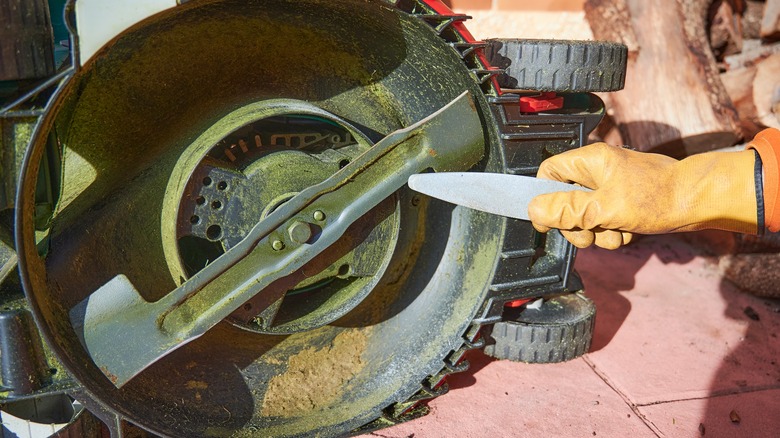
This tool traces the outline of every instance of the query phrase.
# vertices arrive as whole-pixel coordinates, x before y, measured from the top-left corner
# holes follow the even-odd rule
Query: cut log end
[[[764,7],[764,12],[760,29],[760,37],[767,42],[780,41],[780,0],[767,0]]]

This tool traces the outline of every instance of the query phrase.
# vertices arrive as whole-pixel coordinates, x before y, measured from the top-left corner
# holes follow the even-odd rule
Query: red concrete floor
[[[780,301],[760,299],[740,292],[720,278],[716,265],[678,236],[646,237],[618,251],[591,249],[580,251],[576,265],[598,310],[592,350],[584,357],[562,364],[534,365],[491,360],[479,352],[470,355],[471,371],[450,377],[450,393],[430,402],[431,413],[422,419],[375,432],[364,437],[408,438],[535,437],[780,437],[780,348]],[[758,320],[749,318],[748,306],[758,315]]]

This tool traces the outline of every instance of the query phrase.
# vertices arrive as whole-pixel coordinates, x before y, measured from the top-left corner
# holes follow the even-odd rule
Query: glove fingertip
[[[552,229],[551,228],[532,222],[532,225],[536,231],[543,234],[548,232]]]
[[[570,243],[578,248],[583,249],[588,247],[592,245],[595,241],[595,235],[592,231],[588,230],[560,230],[563,235]]]
[[[601,248],[609,250],[615,250],[619,248],[623,245],[623,235],[620,231],[612,230],[600,230],[595,232],[595,245]]]

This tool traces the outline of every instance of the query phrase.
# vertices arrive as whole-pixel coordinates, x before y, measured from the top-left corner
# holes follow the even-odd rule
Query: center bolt
[[[296,221],[288,228],[288,233],[291,240],[296,243],[301,244],[305,243],[311,239],[312,235],[312,230],[310,225],[306,222]]]

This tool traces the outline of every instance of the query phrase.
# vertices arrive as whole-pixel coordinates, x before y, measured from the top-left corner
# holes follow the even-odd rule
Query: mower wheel
[[[624,86],[627,56],[627,47],[619,43],[600,41],[525,40],[520,39],[489,39],[485,53],[492,66],[505,70],[498,77],[500,88],[553,92],[608,92],[621,90]]]
[[[588,351],[592,339],[596,308],[592,301],[580,293],[571,293],[544,300],[539,308],[524,307],[514,315],[504,315],[510,319],[494,324],[488,335],[488,344],[483,351],[488,355],[496,358],[528,363],[553,363],[571,360],[582,355]]]

